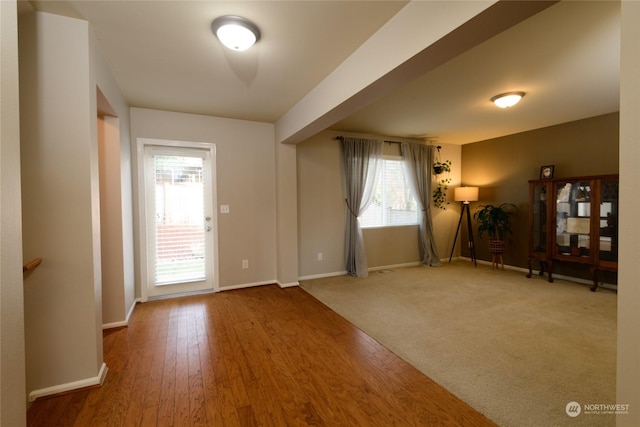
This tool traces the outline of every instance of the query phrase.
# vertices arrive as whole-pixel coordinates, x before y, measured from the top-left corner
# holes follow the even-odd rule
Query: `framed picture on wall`
[[[555,167],[554,165],[545,165],[540,167],[540,179],[550,179],[554,177],[554,173]]]

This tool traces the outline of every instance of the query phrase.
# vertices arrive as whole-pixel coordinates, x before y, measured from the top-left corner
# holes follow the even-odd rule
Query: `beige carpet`
[[[515,271],[493,271],[490,266],[457,261],[437,268],[411,267],[382,272],[372,272],[367,279],[343,276],[301,281],[301,287],[437,382],[501,426],[600,426],[615,425],[615,415],[591,412],[569,418],[565,409],[568,403],[574,401],[582,405],[623,403],[615,400],[616,357],[616,320],[617,294],[609,290],[590,291],[586,285],[560,280],[550,283],[537,275],[528,280],[523,273]]]

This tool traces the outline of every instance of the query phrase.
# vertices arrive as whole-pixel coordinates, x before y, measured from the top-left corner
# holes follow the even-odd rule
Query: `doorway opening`
[[[215,214],[215,144],[140,138],[138,142],[138,163],[140,167],[140,196],[141,230],[142,300],[170,295],[217,290],[217,231]]]

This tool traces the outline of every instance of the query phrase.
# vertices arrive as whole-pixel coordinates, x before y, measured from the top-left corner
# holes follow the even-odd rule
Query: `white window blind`
[[[206,275],[204,255],[205,251],[203,166],[204,158],[167,155],[154,155],[155,185],[155,222],[154,226],[155,240],[155,284],[158,285],[203,280]]]
[[[378,169],[378,178],[373,200],[367,209],[359,218],[361,227],[366,228],[418,224],[418,216],[417,203],[405,176],[402,160],[383,159]]]

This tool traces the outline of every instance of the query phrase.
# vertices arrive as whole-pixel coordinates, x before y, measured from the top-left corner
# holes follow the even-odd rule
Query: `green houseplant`
[[[508,234],[512,233],[511,224],[512,216],[517,213],[517,207],[511,203],[503,203],[499,205],[482,205],[478,207],[474,214],[474,218],[478,223],[478,237],[482,239],[483,232],[487,232],[489,239],[489,251],[493,254],[503,254],[505,245],[504,242],[504,237]]]
[[[445,160],[444,162],[436,161],[433,165],[433,173],[436,178],[436,187],[433,191],[433,198],[434,206],[445,210],[448,202],[446,200],[446,192],[448,188],[448,184],[452,181],[449,177],[449,172],[451,172],[451,160]],[[446,174],[441,177],[440,174]]]

